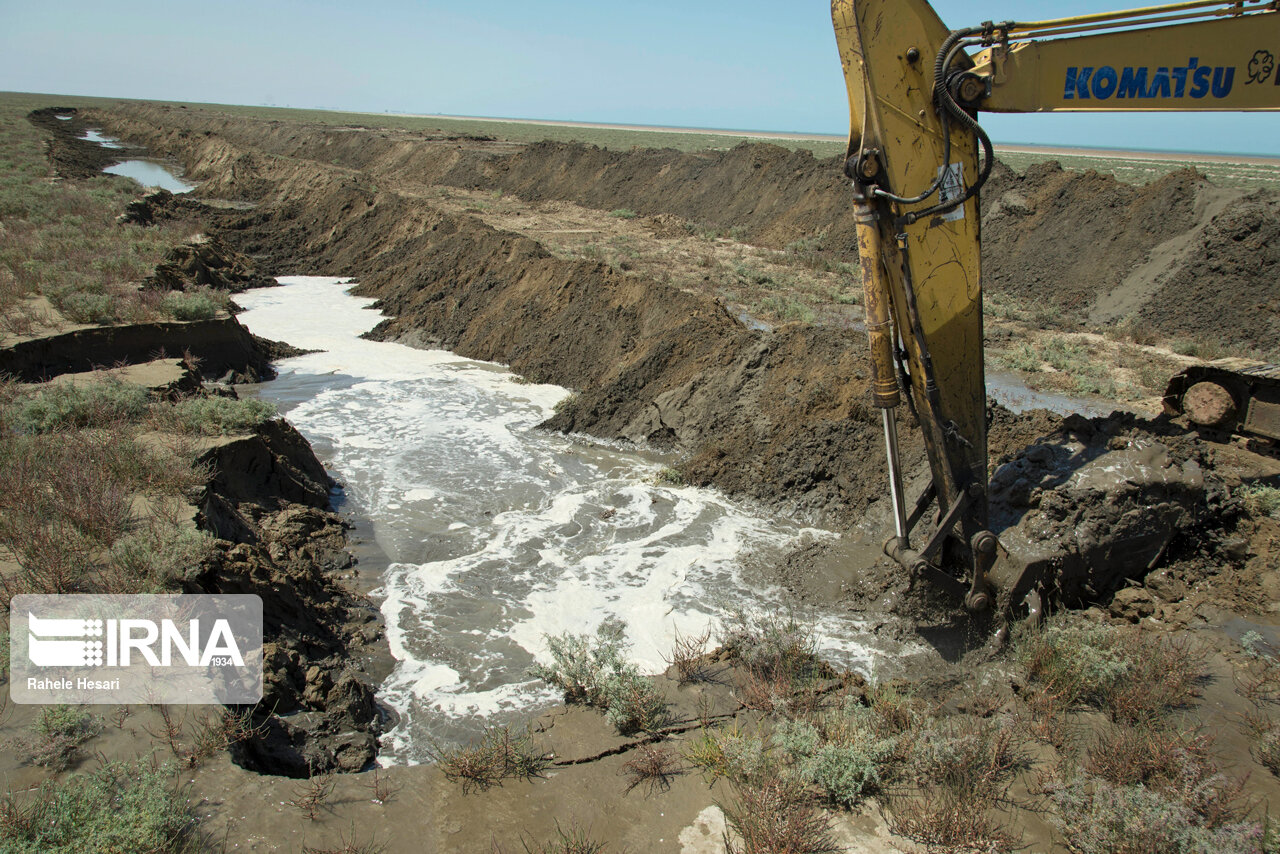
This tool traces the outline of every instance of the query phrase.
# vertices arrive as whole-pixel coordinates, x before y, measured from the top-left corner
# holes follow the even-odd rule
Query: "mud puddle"
[[[187,193],[195,189],[196,185],[185,181],[177,176],[170,168],[154,161],[134,159],[121,162],[104,168],[103,172],[131,178],[146,188],[156,188],[163,189],[175,194]]]
[[[636,663],[649,672],[662,671],[676,634],[698,634],[733,607],[784,608],[782,594],[764,585],[757,570],[801,543],[835,535],[758,513],[714,491],[658,483],[666,459],[536,429],[570,393],[561,387],[529,384],[499,365],[357,337],[382,319],[335,278],[281,278],[282,287],[248,292],[236,298],[247,310],[240,318],[255,333],[321,352],[282,361],[278,379],[261,387],[260,395],[277,403],[343,485],[352,510],[371,519],[375,538],[391,561],[374,596],[381,604],[396,665],[379,696],[399,713],[401,721],[383,740],[384,763],[425,760],[429,740],[468,741],[479,725],[519,721],[560,698],[526,673],[535,660],[546,660],[546,634],[593,631],[604,621],[624,625]],[[814,613],[825,652],[836,663],[868,671],[878,658],[867,629],[842,615]]]
[[[1050,391],[1036,390],[1029,387],[1023,379],[1014,373],[997,369],[988,364],[985,369],[986,388],[988,396],[1015,413],[1021,413],[1036,409],[1043,409],[1062,415],[1077,413],[1085,417],[1103,417],[1116,410],[1127,410],[1126,406],[1115,401],[1085,396],[1071,396]]]
[[[96,143],[104,148],[119,149],[124,147],[117,139],[103,135],[100,131],[88,128],[80,138],[87,141]]]

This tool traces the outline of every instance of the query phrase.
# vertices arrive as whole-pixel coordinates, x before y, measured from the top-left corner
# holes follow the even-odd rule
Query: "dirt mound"
[[[1195,333],[1207,340],[1218,340],[1270,359],[1280,358],[1280,225],[1280,199],[1275,194],[1258,192],[1231,205],[1208,224],[1187,263],[1172,273],[1139,312],[1140,320],[1169,333]]]
[[[260,272],[250,259],[232,249],[216,236],[176,247],[163,262],[158,265],[147,281],[148,286],[166,290],[182,291],[196,287],[208,287],[233,293],[238,293],[253,288],[276,285],[275,279]]]

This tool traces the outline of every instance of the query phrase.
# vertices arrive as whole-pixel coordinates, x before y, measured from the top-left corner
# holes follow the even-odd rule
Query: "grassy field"
[[[746,141],[770,143],[792,149],[808,150],[819,158],[840,157],[846,148],[844,142],[810,138],[784,139],[759,137],[744,133],[713,133],[658,129],[590,127],[488,119],[468,119],[270,107],[171,102],[175,106],[212,111],[231,116],[342,126],[358,126],[491,137],[521,143],[541,141],[580,142],[622,152],[634,148],[671,148],[682,151],[726,150]],[[1056,160],[1068,169],[1078,171],[1095,170],[1131,183],[1144,184],[1190,164],[1221,186],[1280,188],[1280,159],[1274,164],[1260,164],[1199,161],[1191,154],[1186,160],[1133,157],[1120,158],[1084,153],[1001,151],[997,145],[998,158],[1020,172],[1033,163]],[[0,93],[0,106],[21,105],[27,110],[52,105],[105,107],[118,103],[118,99],[19,93]]]
[[[0,101],[0,337],[19,336],[56,328],[64,321],[84,323],[120,322],[175,316],[160,292],[140,290],[139,285],[173,247],[189,238],[189,226],[171,223],[148,228],[117,224],[116,219],[141,189],[130,179],[107,175],[72,183],[55,178],[45,152],[45,134],[25,119],[34,107],[51,105],[48,99],[37,96],[8,96]]]

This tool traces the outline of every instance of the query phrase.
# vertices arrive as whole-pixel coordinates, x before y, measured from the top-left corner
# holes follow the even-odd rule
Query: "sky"
[[[308,2],[224,0],[45,0],[0,0],[0,90],[219,103],[837,134],[848,130],[847,100],[826,0],[653,0],[627,4],[597,0],[547,0]],[[1280,114],[1119,114],[987,115],[982,122],[997,142],[1280,155]],[[996,0],[984,3],[934,0],[939,16],[952,28],[1011,18],[1032,20],[1142,5],[1135,2]]]

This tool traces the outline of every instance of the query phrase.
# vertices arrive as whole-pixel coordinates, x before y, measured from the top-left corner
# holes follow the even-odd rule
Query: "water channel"
[[[358,338],[381,319],[368,300],[350,296],[339,279],[286,276],[280,286],[237,295],[242,322],[256,334],[319,352],[282,361],[277,379],[258,388],[312,443],[321,459],[344,487],[344,507],[371,521],[376,541],[390,561],[373,596],[381,605],[396,666],[379,693],[401,718],[384,740],[383,762],[415,762],[426,758],[428,739],[470,740],[479,725],[521,720],[560,698],[525,673],[534,660],[545,660],[547,634],[593,632],[604,620],[624,624],[634,660],[649,673],[663,670],[676,632],[696,634],[737,605],[778,611],[784,599],[755,568],[806,541],[835,535],[762,513],[711,490],[660,484],[656,477],[669,458],[537,429],[569,390],[527,383],[499,365],[470,360],[439,350],[424,350]],[[825,657],[865,672],[876,664],[868,629],[838,613],[814,614]]]

